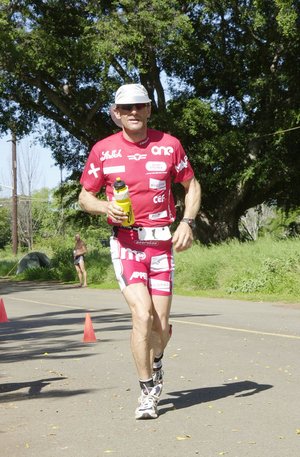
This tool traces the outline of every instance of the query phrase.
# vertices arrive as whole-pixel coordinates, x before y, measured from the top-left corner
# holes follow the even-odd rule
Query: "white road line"
[[[97,308],[91,308],[93,307],[85,308],[74,305],[68,305],[55,303],[51,303],[39,301],[32,300],[28,299],[16,298],[12,296],[10,297],[9,298],[13,300],[26,302],[31,303],[39,304],[49,306],[61,307],[66,308],[74,309],[87,310],[85,309],[92,310],[97,310]]]
[[[272,336],[284,338],[295,339],[299,339],[300,341],[300,336],[277,333],[252,330],[242,328],[238,328],[218,325],[201,323],[195,322],[186,321],[174,319],[170,319],[171,322],[183,324],[188,325],[192,325],[202,327],[214,328],[217,329],[233,331],[245,333],[258,334],[256,335]]]
[[[296,335],[291,335],[271,332],[267,332],[255,330],[250,330],[248,329],[231,327],[219,325],[201,323],[197,322],[186,321],[177,319],[170,319],[170,322],[188,325],[203,327],[225,330],[233,331],[237,332],[254,334],[259,335],[277,337],[291,339],[300,340],[300,336]],[[73,305],[58,304],[53,303],[49,303],[27,299],[18,298],[11,296],[10,299],[32,303],[40,304],[48,306],[62,307],[65,308],[96,311],[99,309],[97,308],[84,308],[79,306]],[[114,314],[124,314],[119,312],[114,312]]]

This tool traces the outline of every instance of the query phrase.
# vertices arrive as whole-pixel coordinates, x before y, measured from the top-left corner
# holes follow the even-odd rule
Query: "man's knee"
[[[133,327],[134,331],[144,337],[148,336],[151,330],[153,321],[153,317],[150,311],[146,310],[140,310],[136,311],[132,313],[132,319]]]

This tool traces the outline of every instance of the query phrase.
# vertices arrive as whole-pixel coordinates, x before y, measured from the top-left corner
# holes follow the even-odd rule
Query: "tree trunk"
[[[228,213],[224,214],[218,214],[218,216],[212,218],[208,218],[205,214],[201,212],[198,216],[196,220],[196,229],[195,231],[196,237],[202,244],[207,245],[222,242],[231,239],[235,238],[239,239],[240,235],[238,226],[239,220],[235,214]]]

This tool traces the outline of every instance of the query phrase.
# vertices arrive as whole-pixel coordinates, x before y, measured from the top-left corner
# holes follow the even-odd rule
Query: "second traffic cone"
[[[4,303],[1,297],[0,302],[0,323],[4,322],[8,322],[8,320],[5,308]]]
[[[89,343],[98,341],[97,340],[94,331],[90,315],[89,313],[86,314],[84,331],[83,342]]]

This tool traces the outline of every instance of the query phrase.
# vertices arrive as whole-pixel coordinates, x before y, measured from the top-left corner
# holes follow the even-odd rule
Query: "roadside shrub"
[[[10,274],[15,274],[17,267],[17,262],[14,260],[1,260],[0,263],[0,276],[7,276]]]
[[[180,253],[175,253],[175,293],[205,296],[229,297],[262,300],[285,300],[299,302],[300,292],[300,238],[296,237],[282,240],[266,237],[254,241],[242,243],[236,240],[207,247],[195,242],[191,249]],[[64,240],[60,237],[59,242],[53,238],[52,248],[48,254],[51,261],[52,268],[45,271],[39,269],[27,270],[24,276],[18,275],[16,279],[39,280],[57,280],[65,282],[74,282],[78,280],[73,262],[73,239]],[[94,236],[93,240],[85,239],[88,246],[88,253],[85,258],[89,286],[109,288],[118,288],[108,247],[102,247],[100,241]],[[10,272],[10,278],[14,275],[18,259],[4,251],[0,255],[0,274],[5,276]]]
[[[233,293],[238,292],[247,293],[262,292],[272,294],[280,293],[285,290],[287,295],[294,294],[300,294],[300,285],[299,281],[300,265],[300,256],[295,254],[286,258],[267,258],[262,260],[260,267],[253,270],[244,276],[237,275],[237,277],[232,279],[230,286],[226,289],[228,293]]]
[[[202,290],[213,289],[217,287],[218,277],[218,266],[217,261],[204,255],[199,263],[199,249],[196,245],[193,252],[185,251],[187,252],[176,255],[175,268],[175,285],[181,288],[185,288],[193,290]]]
[[[23,271],[19,276],[18,274],[18,278],[21,279],[29,281],[47,281],[56,280],[58,279],[54,270],[53,269],[45,268],[30,268]]]

